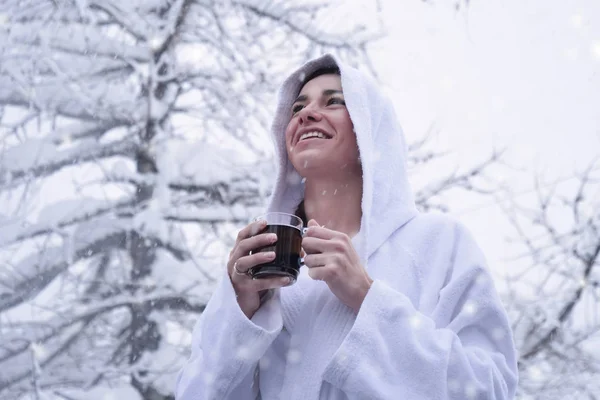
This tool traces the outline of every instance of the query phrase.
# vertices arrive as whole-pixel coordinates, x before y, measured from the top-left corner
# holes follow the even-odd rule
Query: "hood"
[[[337,66],[341,72],[341,83],[347,108],[354,126],[361,160],[363,177],[362,214],[360,231],[353,240],[359,254],[365,265],[370,255],[386,241],[390,235],[405,224],[417,214],[413,194],[410,187],[407,174],[407,147],[403,132],[397,120],[391,101],[385,97],[370,78],[358,70],[339,61],[333,55],[328,54],[308,62],[289,76],[284,82],[280,89],[276,114],[271,130],[275,143],[277,158],[277,169],[276,182],[268,204],[268,211],[294,213],[304,195],[304,182],[287,157],[285,138],[285,131],[291,116],[290,112],[293,101],[299,93],[304,79],[313,72],[324,67]]]

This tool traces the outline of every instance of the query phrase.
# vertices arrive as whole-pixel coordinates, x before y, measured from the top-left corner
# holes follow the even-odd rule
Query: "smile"
[[[312,131],[303,134],[300,136],[299,141],[300,142],[304,140],[315,138],[322,139],[330,139],[330,137],[321,132],[317,131]]]

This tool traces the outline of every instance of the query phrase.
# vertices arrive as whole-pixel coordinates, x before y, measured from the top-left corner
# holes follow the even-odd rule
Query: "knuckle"
[[[337,272],[338,270],[337,268],[331,267],[332,268],[328,268],[323,271],[324,280],[330,281],[331,280],[335,279],[338,274]]]
[[[345,248],[346,244],[343,239],[337,239],[333,241],[333,246],[334,250],[339,251],[343,251]]]
[[[343,264],[343,258],[344,258],[342,254],[340,253],[335,253],[333,256],[333,260],[335,265],[338,266]]]

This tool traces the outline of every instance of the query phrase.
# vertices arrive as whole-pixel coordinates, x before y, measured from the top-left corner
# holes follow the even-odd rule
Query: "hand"
[[[304,263],[309,269],[308,275],[313,279],[325,281],[333,293],[345,304],[358,313],[361,305],[368,292],[373,281],[364,269],[348,235],[319,226],[315,220],[309,220],[308,227],[302,241],[302,246],[307,255],[304,258]]]
[[[289,278],[252,279],[248,273],[249,269],[257,265],[272,261],[275,257],[274,252],[258,252],[250,255],[250,251],[273,244],[277,239],[276,233],[260,234],[266,227],[267,222],[263,220],[253,222],[239,231],[234,247],[230,253],[229,260],[227,264],[228,273],[237,296],[238,304],[246,316],[250,319],[259,308],[261,300],[260,296],[268,290],[288,285],[289,283]]]

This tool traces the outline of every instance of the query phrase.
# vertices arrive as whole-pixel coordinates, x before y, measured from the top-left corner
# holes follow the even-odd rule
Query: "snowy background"
[[[307,59],[329,51],[376,76],[393,100],[411,146],[409,165],[420,209],[452,213],[468,225],[484,248],[513,323],[520,359],[520,399],[592,399],[600,397],[599,321],[600,271],[600,2],[593,0],[523,2],[515,0],[458,1],[384,0],[325,1],[244,0],[1,0],[0,11],[0,399],[171,399],[175,375],[189,352],[191,328],[207,302],[238,228],[262,210],[272,182],[271,146],[266,134],[274,108],[276,88],[284,75]]]

